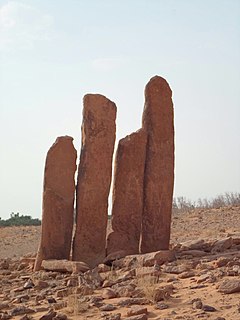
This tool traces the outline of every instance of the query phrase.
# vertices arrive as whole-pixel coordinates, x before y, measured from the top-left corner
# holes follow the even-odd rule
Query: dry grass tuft
[[[87,302],[81,297],[76,294],[78,293],[74,293],[74,294],[68,296],[67,309],[67,311],[68,313],[73,315],[76,316],[87,311],[89,307],[88,306]]]

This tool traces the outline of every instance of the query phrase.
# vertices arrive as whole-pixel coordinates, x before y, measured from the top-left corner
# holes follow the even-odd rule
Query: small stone
[[[0,269],[8,270],[9,268],[9,261],[6,259],[4,259],[4,260],[0,262]]]
[[[129,285],[118,287],[116,290],[117,295],[120,297],[133,297],[131,296],[135,293],[136,289],[135,291],[136,286],[132,284],[129,284]]]
[[[213,307],[208,305],[203,305],[202,308],[203,311],[209,312],[213,312],[217,311],[216,308]]]
[[[105,299],[109,299],[116,298],[116,296],[117,296],[115,291],[114,290],[109,288],[105,288],[102,293],[102,297]]]
[[[72,289],[70,288],[66,288],[68,289],[62,289],[58,291],[57,290],[56,296],[60,298],[66,297],[72,293]]]
[[[155,308],[161,310],[163,310],[168,308],[170,307],[166,304],[162,302],[160,302],[156,304]]]
[[[157,288],[154,290],[153,299],[156,302],[158,302],[165,299],[170,297],[173,292],[174,286],[170,284],[171,285],[160,286],[162,287]]]
[[[102,303],[103,298],[100,296],[94,296],[90,298],[89,303],[90,306],[94,306],[99,308],[99,307],[103,306],[103,301]]]
[[[69,287],[74,287],[78,286],[78,279],[74,279],[72,278],[68,280],[66,286]]]
[[[196,276],[194,275],[196,274],[192,271],[188,271],[181,273],[179,276],[179,278],[184,279],[192,277]]]
[[[23,288],[26,289],[30,289],[34,287],[34,284],[32,280],[31,279],[27,279],[29,280],[24,284]]]
[[[131,316],[124,319],[126,320],[147,320],[148,318],[149,317],[145,314],[139,314],[141,315]]]
[[[222,252],[228,249],[232,246],[233,242],[233,239],[230,237],[216,241],[212,249],[212,253],[221,252]]]
[[[107,264],[100,264],[96,267],[98,268],[98,272],[100,273],[107,272],[111,271],[111,267],[106,265]]]
[[[5,302],[1,302],[3,303],[0,303],[0,311],[4,309],[8,309],[9,308],[9,304]]]
[[[49,287],[49,286],[48,282],[42,280],[38,280],[34,282],[35,286],[35,289],[39,289],[39,290]]]
[[[213,263],[214,268],[217,268],[222,267],[226,265],[227,265],[230,260],[229,258],[221,257],[220,257],[215,261]]]
[[[53,304],[51,303],[56,303],[57,301],[56,302],[55,298],[51,297],[47,299],[48,303]]]
[[[133,316],[143,314],[147,314],[148,312],[147,308],[146,307],[138,306],[133,306],[135,307],[131,307],[131,309],[127,312],[127,316]]]
[[[192,301],[192,305],[194,309],[202,309],[203,304],[202,303],[201,299],[195,299]]]
[[[99,308],[101,311],[112,311],[116,309],[117,308],[113,305],[111,304],[107,304],[102,306]]]
[[[107,317],[107,320],[120,320],[121,318],[121,313],[116,313],[118,314],[112,314]]]
[[[0,314],[1,317],[0,318],[2,320],[8,320],[12,318],[12,316],[6,313],[2,313],[4,314]]]
[[[166,265],[168,266],[164,266],[163,271],[163,272],[168,273],[175,274],[179,274],[189,271],[189,267],[185,265]]]
[[[124,307],[132,305],[143,305],[150,304],[150,300],[145,298],[127,298],[129,299],[122,300],[118,302],[118,305],[122,307]]]
[[[94,290],[90,285],[85,285],[84,284],[80,285],[80,286],[76,288],[76,293],[78,294],[85,295],[89,295],[93,294]]]
[[[10,313],[11,316],[24,315],[22,314],[34,313],[35,311],[35,310],[28,308],[24,306],[18,306],[20,307],[16,307],[11,310]]]
[[[226,279],[228,280],[224,280],[220,285],[218,289],[218,291],[223,293],[228,294],[239,292],[240,292],[240,280],[230,279],[231,280]]]
[[[51,320],[58,314],[53,310],[51,309],[48,311],[49,312],[39,318],[39,320]]]

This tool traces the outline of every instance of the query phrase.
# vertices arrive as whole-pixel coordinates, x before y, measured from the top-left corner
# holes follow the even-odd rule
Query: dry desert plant
[[[73,294],[68,296],[67,309],[68,313],[72,314],[75,316],[76,316],[87,311],[88,307],[88,305],[85,300],[81,298],[83,297],[78,296],[77,293],[75,293]]]
[[[173,287],[170,283],[170,285],[165,285],[161,284],[158,282],[158,278],[153,275],[145,275],[147,276],[142,276],[136,279],[136,284],[137,286],[147,299],[153,302],[157,302],[162,300],[166,300],[170,297],[173,292]]]

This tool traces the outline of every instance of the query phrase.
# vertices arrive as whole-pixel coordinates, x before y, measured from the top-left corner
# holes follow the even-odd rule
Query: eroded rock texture
[[[127,254],[135,254],[139,253],[139,243],[141,231],[143,204],[143,186],[146,146],[146,133],[141,128],[140,130],[120,140],[118,146],[115,161],[114,183],[113,190],[112,224],[113,232],[109,234],[107,241],[107,254],[109,254],[121,250],[125,250]]]
[[[48,151],[46,159],[44,177],[42,213],[42,226],[41,239],[35,265],[35,271],[40,269],[42,260],[53,259],[69,259],[71,247],[73,223],[74,199],[75,187],[74,176],[76,169],[76,160],[77,154],[72,142],[73,138],[66,136],[56,138],[56,141]]]
[[[115,131],[116,107],[114,103],[103,96],[98,94],[89,94],[84,97],[83,119],[82,128],[82,145],[79,168],[78,167],[77,200],[76,206],[77,214],[77,223],[73,246],[73,260],[86,262],[91,268],[103,261],[105,255],[106,237],[106,233],[108,214],[108,200],[112,171],[112,161],[115,139]]]
[[[150,80],[145,89],[145,103],[142,122],[143,128],[147,133],[147,144],[145,170],[144,185],[144,204],[142,226],[141,253],[144,253],[164,249],[168,249],[169,245],[173,190],[174,178],[174,135],[173,112],[172,92],[166,80],[159,76],[155,76]]]

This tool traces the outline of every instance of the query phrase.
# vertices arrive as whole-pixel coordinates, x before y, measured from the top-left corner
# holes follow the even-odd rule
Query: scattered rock
[[[208,312],[213,312],[217,311],[216,308],[213,307],[208,305],[203,305],[202,308],[203,311]]]
[[[158,302],[155,306],[155,308],[161,310],[168,309],[169,307],[166,303],[162,302]]]
[[[24,314],[35,313],[35,310],[32,309],[24,306],[19,306],[14,308],[10,311],[10,315],[13,316],[22,315]]]
[[[116,309],[117,308],[113,305],[111,304],[107,304],[102,306],[99,308],[101,311],[112,311]]]
[[[147,320],[148,318],[149,317],[145,314],[142,314],[138,315],[125,318],[125,320]]]
[[[195,299],[192,301],[192,305],[194,309],[202,309],[203,305],[202,301],[200,300],[202,299],[197,298],[199,299]]]
[[[39,320],[52,320],[57,314],[58,313],[53,310],[51,309],[48,311],[49,312],[39,318]]]
[[[162,271],[166,273],[177,274],[179,274],[184,273],[189,271],[189,267],[185,265],[168,265],[164,266]]]
[[[137,315],[146,314],[148,313],[148,311],[146,307],[137,306],[133,306],[128,312],[127,310],[127,316],[133,316]]]
[[[114,290],[109,288],[105,288],[102,293],[102,297],[105,299],[109,299],[116,298],[116,296],[117,296],[115,291]]]
[[[215,242],[211,251],[213,252],[211,253],[222,252],[228,249],[232,246],[233,242],[233,239],[231,237],[227,237],[229,238],[222,239]]]
[[[240,292],[240,280],[232,279],[225,279],[220,285],[218,289],[218,291],[223,292],[221,293],[229,294],[233,293]]]

